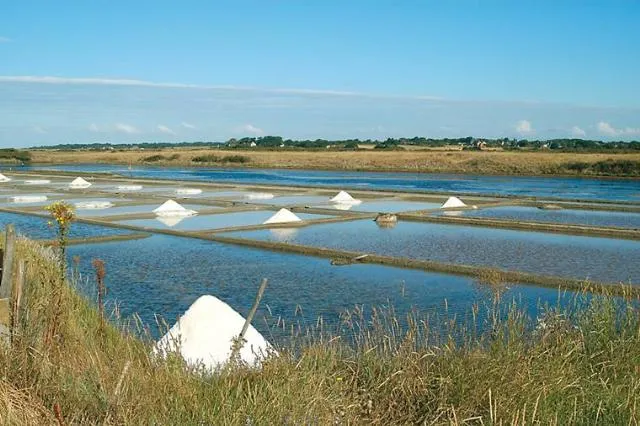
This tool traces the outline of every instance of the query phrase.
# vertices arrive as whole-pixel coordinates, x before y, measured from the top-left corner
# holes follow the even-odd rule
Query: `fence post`
[[[14,287],[12,309],[12,330],[15,330],[19,323],[19,316],[23,290],[25,278],[25,274],[26,264],[24,260],[19,260],[18,267],[16,273],[16,277]]]
[[[9,224],[6,227],[4,255],[0,285],[0,299],[12,297],[12,277],[15,248],[15,231],[13,225]]]

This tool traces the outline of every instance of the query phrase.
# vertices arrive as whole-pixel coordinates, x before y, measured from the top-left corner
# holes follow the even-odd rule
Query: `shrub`
[[[210,154],[208,155],[197,156],[192,158],[192,162],[203,163],[246,163],[250,162],[250,158],[246,156],[240,155],[232,155],[221,157],[214,155]]]
[[[141,161],[144,162],[156,162],[166,160],[167,158],[162,155],[161,155],[157,154],[159,155],[154,155],[142,158]]]

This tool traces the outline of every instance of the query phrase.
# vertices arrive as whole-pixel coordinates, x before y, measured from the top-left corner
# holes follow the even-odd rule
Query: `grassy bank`
[[[180,149],[100,152],[92,151],[32,151],[33,163],[96,163],[179,166],[210,166],[303,169],[387,171],[505,175],[551,175],[640,177],[640,153],[620,154],[538,152],[462,151],[375,151],[371,150],[353,151],[294,151],[288,150],[276,151],[189,149]]]
[[[449,319],[422,321],[417,316],[400,322],[391,312],[374,314],[366,323],[360,314],[345,316],[346,333],[355,334],[355,344],[347,343],[347,334],[329,336],[315,333],[294,338],[291,349],[283,348],[280,356],[266,361],[261,371],[239,367],[206,377],[185,368],[177,359],[162,363],[149,357],[150,346],[138,337],[102,322],[96,309],[67,285],[57,280],[59,268],[51,251],[26,240],[20,240],[16,257],[26,259],[29,265],[21,319],[10,349],[0,350],[0,421],[5,424],[321,424],[337,423],[354,424],[498,424],[502,423],[587,424],[628,424],[640,417],[640,368],[640,322],[636,300],[580,297],[564,310],[549,310],[541,322],[526,317],[516,306],[488,305],[472,312],[487,332],[457,329]]]

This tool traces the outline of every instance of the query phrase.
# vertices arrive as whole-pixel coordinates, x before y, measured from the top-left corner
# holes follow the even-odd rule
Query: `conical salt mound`
[[[287,209],[282,208],[275,214],[265,221],[263,224],[275,224],[279,223],[298,222],[302,220],[299,217]]]
[[[274,194],[270,193],[254,192],[256,193],[248,193],[244,195],[245,200],[246,199],[253,200],[265,200],[272,199],[274,198]]]
[[[182,217],[187,216],[191,216],[197,213],[196,211],[187,209],[178,203],[173,200],[168,200],[157,208],[152,211],[159,216],[177,216]]]
[[[361,203],[361,200],[355,199],[347,192],[345,191],[340,191],[337,195],[330,199],[331,203],[348,204],[356,205]]]
[[[222,367],[231,359],[233,342],[239,335],[245,323],[245,318],[224,302],[211,295],[205,295],[198,298],[179,319],[176,323],[157,343],[154,349],[154,353],[163,357],[171,353],[179,353],[189,366],[202,366],[211,372]],[[259,367],[263,358],[273,350],[270,343],[250,324],[244,337],[246,341],[238,353],[239,359],[250,366]]]
[[[7,182],[11,181],[11,179],[0,173],[0,182]]]
[[[443,208],[453,208],[466,207],[466,204],[456,197],[449,197],[445,203],[440,207]]]
[[[91,186],[92,184],[81,177],[78,177],[72,181],[69,185],[69,187],[74,188],[87,188]]]
[[[340,191],[337,195],[330,199],[330,201],[335,202],[344,202],[353,201],[354,199],[348,192],[344,191]]]

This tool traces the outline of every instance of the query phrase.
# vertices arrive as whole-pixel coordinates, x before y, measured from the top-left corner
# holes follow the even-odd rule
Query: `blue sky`
[[[382,138],[397,136],[457,137],[462,136],[549,138],[573,136],[609,140],[640,140],[640,1],[445,1],[241,1],[54,1],[0,0],[0,146],[8,146],[101,141],[121,142],[142,141],[223,140],[233,137],[276,134],[292,138]]]

